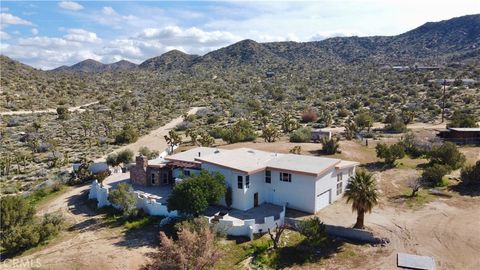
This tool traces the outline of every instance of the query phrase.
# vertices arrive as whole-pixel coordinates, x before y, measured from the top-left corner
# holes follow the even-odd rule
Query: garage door
[[[331,190],[329,190],[321,194],[317,195],[316,206],[316,211],[318,211],[327,206],[330,204],[330,196]]]

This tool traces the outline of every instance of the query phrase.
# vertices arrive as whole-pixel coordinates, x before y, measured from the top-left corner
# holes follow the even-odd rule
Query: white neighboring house
[[[198,147],[184,152],[165,157],[170,163],[177,165],[173,170],[173,177],[187,176],[198,172],[202,169],[212,172],[218,172],[224,175],[227,186],[232,189],[232,207],[244,211],[266,203],[275,204],[310,213],[315,213],[341,197],[347,185],[349,177],[355,173],[355,169],[358,163],[339,159],[301,155],[273,153],[245,148],[231,150],[202,147]],[[225,206],[225,202],[223,198],[220,203]]]

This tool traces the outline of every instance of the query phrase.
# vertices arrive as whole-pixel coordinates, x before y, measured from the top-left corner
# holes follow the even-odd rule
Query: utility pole
[[[444,123],[445,106],[445,101],[446,85],[447,81],[445,77],[443,84],[443,99],[442,114],[442,118],[441,122]]]

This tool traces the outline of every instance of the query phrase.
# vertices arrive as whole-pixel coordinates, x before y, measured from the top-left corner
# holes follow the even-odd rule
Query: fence
[[[162,204],[158,202],[154,199],[150,198],[144,193],[135,191],[137,197],[136,204],[137,208],[142,209],[150,215],[160,216],[177,217],[178,215],[177,211],[168,211],[167,206]],[[89,194],[89,199],[97,199],[97,206],[100,207],[112,205],[108,200],[109,188],[100,186],[97,180],[92,183]]]
[[[263,217],[263,223],[256,223],[255,219],[236,220],[228,219],[228,213],[223,218],[219,220],[218,226],[222,229],[226,231],[226,234],[234,236],[245,236],[252,240],[253,238],[253,234],[258,233],[266,232],[270,229],[275,229],[277,225],[279,226],[284,224],[285,218],[286,207],[284,205],[282,211],[276,220],[274,216]],[[209,222],[212,223],[213,217],[207,217]]]

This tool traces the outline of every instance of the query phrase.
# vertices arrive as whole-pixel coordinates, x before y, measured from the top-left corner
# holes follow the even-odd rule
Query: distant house
[[[449,129],[437,130],[440,132],[436,135],[441,138],[445,141],[448,141],[453,142],[457,144],[474,144],[479,145],[480,143],[480,128],[447,128]]]
[[[312,131],[311,140],[315,142],[318,142],[322,140],[322,138],[324,138],[331,139],[332,135],[332,132],[330,131],[324,131],[320,129],[316,129]]]
[[[198,173],[202,170],[221,173],[225,178],[226,185],[231,188],[233,197],[232,208],[244,211],[254,208],[265,203],[282,206],[286,205],[291,208],[310,213],[314,213],[327,206],[342,196],[348,183],[349,177],[353,175],[358,163],[337,159],[299,155],[274,153],[245,148],[231,150],[203,147],[200,147],[166,157],[164,161],[158,162],[147,161],[144,157],[137,157],[136,167],[130,169],[130,178],[133,183],[148,185],[170,185],[187,177]],[[221,199],[220,204],[225,206],[225,200]]]
[[[426,81],[428,82],[427,85],[435,84],[440,85],[445,85],[443,84],[450,85],[458,84],[461,85],[470,86],[474,85],[477,81],[473,79],[434,79]]]
[[[265,77],[271,78],[269,77],[274,77],[275,75],[275,73],[274,72],[269,70],[270,71],[266,71],[265,75],[267,76]]]
[[[91,163],[88,168],[88,169],[91,173],[96,174],[102,172],[107,172],[109,171],[109,167],[107,163],[103,162],[98,162],[94,163]],[[80,167],[81,163],[76,163],[72,164],[72,166],[73,171],[78,171],[79,167]]]

